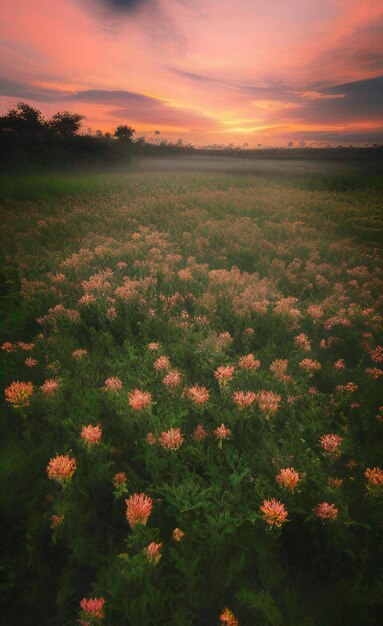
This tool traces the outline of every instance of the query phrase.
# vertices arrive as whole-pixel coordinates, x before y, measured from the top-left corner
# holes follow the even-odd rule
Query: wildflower
[[[76,463],[75,459],[70,457],[66,455],[56,455],[56,457],[52,458],[49,462],[46,470],[49,478],[55,480],[60,483],[63,484],[67,483],[72,477],[76,469]]]
[[[383,363],[383,346],[378,345],[378,346],[370,351],[370,357],[373,362],[378,363]]]
[[[119,377],[115,376],[106,379],[104,383],[106,391],[117,391],[121,389],[123,385],[122,382]]]
[[[2,344],[1,348],[4,352],[8,354],[14,351],[15,351],[15,347],[12,343],[8,342],[6,342]]]
[[[106,317],[109,321],[113,321],[117,316],[117,310],[114,306],[110,306],[107,310],[106,315]]]
[[[185,534],[181,529],[177,528],[175,528],[172,533],[173,539],[178,542],[181,541]]]
[[[145,526],[152,511],[153,506],[153,502],[151,498],[142,493],[139,494],[135,493],[127,499],[125,501],[127,507],[126,514],[126,518],[132,529],[136,525],[140,524]]]
[[[307,358],[302,360],[299,363],[299,367],[311,375],[315,372],[320,370],[322,367],[321,365],[317,360]]]
[[[147,346],[150,351],[156,351],[160,349],[161,345],[161,344],[156,342],[152,342],[147,345],[149,346]]]
[[[40,390],[46,395],[52,395],[56,392],[59,387],[59,382],[55,379],[48,379],[44,381],[45,382],[41,385]]]
[[[147,547],[146,550],[147,558],[149,562],[149,563],[154,564],[154,565],[158,563],[162,556],[161,551],[162,547],[162,543],[151,542]]]
[[[322,436],[321,436],[320,440],[321,446],[326,453],[333,455],[337,455],[340,453],[339,448],[342,441],[342,437],[338,435],[334,434],[327,434]]]
[[[334,363],[334,367],[339,370],[345,369],[345,366],[344,359],[339,359]]]
[[[117,264],[117,268],[119,269],[123,269],[127,267],[127,263],[123,261],[119,261]]]
[[[61,515],[55,515],[55,514],[51,516],[51,528],[54,529],[58,528],[60,526],[64,519],[64,515],[60,514]]]
[[[175,369],[169,372],[164,378],[162,382],[166,386],[172,388],[170,387],[175,387],[179,385],[181,381],[181,375],[179,371]]]
[[[204,404],[208,401],[210,396],[209,392],[206,387],[198,385],[193,386],[188,388],[187,393],[188,398],[195,404],[200,405]]]
[[[250,354],[240,357],[238,362],[238,366],[242,369],[252,370],[254,371],[260,367],[260,362],[257,358],[256,360],[254,356],[251,352]]]
[[[267,391],[260,391],[256,396],[256,400],[261,411],[267,414],[268,416],[275,413],[278,409],[282,398],[279,394]]]
[[[168,357],[166,356],[162,356],[157,359],[156,360],[153,365],[154,369],[159,370],[165,370],[170,368],[170,361]]]
[[[10,384],[5,390],[5,394],[6,400],[13,408],[17,409],[24,408],[30,405],[30,399],[34,392],[34,388],[32,382],[25,382],[15,381]]]
[[[329,478],[328,481],[329,486],[334,489],[337,489],[341,487],[343,483],[343,480],[338,478]]]
[[[220,333],[218,339],[219,339],[219,343],[225,345],[230,345],[233,341],[231,334],[227,331]]]
[[[192,280],[193,280],[193,275],[190,269],[188,268],[184,268],[186,269],[180,269],[178,272],[178,277],[179,277],[181,281],[188,282]]]
[[[36,345],[33,343],[17,342],[19,343],[17,344],[19,348],[25,351],[32,351]]]
[[[286,521],[288,513],[284,506],[284,504],[274,498],[270,500],[264,500],[263,504],[260,508],[263,514],[263,518],[266,522],[268,524],[272,526],[281,527]]]
[[[95,426],[90,425],[86,426],[82,426],[81,437],[85,444],[90,448],[94,445],[100,443],[102,436],[102,430],[100,426]]]
[[[133,409],[138,411],[148,407],[152,401],[152,397],[150,392],[145,392],[140,390],[136,388],[132,391],[128,393],[129,404]]]
[[[373,468],[367,468],[365,472],[365,476],[368,480],[368,484],[367,487],[370,492],[375,493],[380,492],[378,491],[383,491],[383,470],[378,467]]]
[[[93,598],[87,599],[85,598],[81,600],[80,605],[82,613],[81,613],[83,620],[94,620],[98,620],[100,621],[104,619],[104,607],[105,601],[103,597],[99,598]],[[81,623],[84,625],[88,623],[81,620]]]
[[[92,304],[96,302],[96,297],[92,294],[88,293],[84,295],[78,300],[78,304],[81,306],[86,306]]]
[[[301,348],[302,349],[308,353],[311,349],[311,345],[307,337],[304,333],[301,333],[295,337],[294,341],[297,347]]]
[[[126,473],[124,472],[119,472],[114,475],[113,480],[113,484],[116,489],[121,488],[121,487],[126,485],[127,481]]]
[[[229,438],[232,434],[230,429],[228,428],[222,423],[220,426],[215,429],[214,433],[217,438],[217,439],[221,440]]]
[[[184,439],[179,428],[170,428],[167,432],[162,432],[158,440],[159,444],[165,449],[173,450],[174,451],[179,449],[183,443]]]
[[[314,305],[309,305],[307,309],[307,313],[312,319],[317,320],[321,319],[324,315],[324,313],[323,308],[319,305],[318,305],[312,304]]]
[[[376,380],[382,376],[383,376],[383,370],[379,368],[366,368],[366,372],[370,379]]]
[[[196,441],[201,441],[208,437],[208,434],[206,430],[202,424],[198,424],[195,429],[192,435],[193,440]]]
[[[336,388],[337,390],[341,392],[345,392],[352,393],[357,391],[358,390],[358,386],[356,383],[352,382],[349,382],[344,385],[338,385]]]
[[[233,366],[226,365],[228,366],[222,366],[218,367],[214,374],[215,377],[219,384],[224,386],[228,384],[227,383],[233,379],[233,376],[235,369]]]
[[[147,435],[146,440],[148,444],[152,446],[153,445],[156,443],[156,438],[152,432],[149,432]]]
[[[275,359],[271,364],[269,369],[275,377],[281,380],[287,381],[292,380],[290,376],[286,374],[286,372],[288,365],[288,360],[286,359]]]
[[[221,623],[226,625],[227,626],[239,626],[239,622],[236,618],[232,611],[228,608],[226,606],[223,611],[219,617],[219,619]]]
[[[291,467],[289,468],[285,468],[281,469],[279,473],[276,477],[276,480],[281,487],[288,489],[293,492],[298,484],[300,479],[299,473],[293,468]]]
[[[324,501],[316,506],[313,511],[317,518],[323,519],[334,520],[338,517],[338,510],[333,503],[329,503]]]
[[[72,352],[72,357],[76,360],[80,360],[87,356],[88,352],[86,349],[77,349]]]
[[[236,404],[240,409],[251,406],[255,401],[256,399],[256,395],[254,392],[250,391],[246,392],[240,391],[235,391],[232,396],[234,404]]]
[[[35,367],[37,365],[38,361],[35,359],[31,357],[28,357],[25,361],[25,365],[28,367]]]

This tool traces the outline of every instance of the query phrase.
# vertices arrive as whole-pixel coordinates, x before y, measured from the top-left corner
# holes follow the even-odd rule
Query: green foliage
[[[3,208],[2,368],[5,394],[1,427],[1,481],[4,552],[1,589],[5,624],[76,624],[82,598],[105,598],[105,626],[212,626],[227,606],[243,626],[344,626],[376,626],[382,609],[382,490],[365,471],[381,468],[383,415],[380,388],[382,364],[381,249],[341,222],[346,214],[367,222],[374,217],[365,188],[356,184],[334,191],[297,180],[283,181],[240,176],[107,174],[5,179],[7,201]],[[145,525],[130,523],[125,500],[143,492],[153,505]],[[47,466],[58,454],[76,461],[72,476],[61,481],[48,477]],[[338,449],[326,452],[320,438],[327,434],[340,436]],[[283,505],[273,522],[263,509],[275,499]],[[378,184],[368,191],[377,199],[374,212],[382,203]],[[321,502],[331,506],[327,519],[317,512]],[[160,545],[157,559],[151,560],[147,547]],[[293,472],[290,485],[282,480],[281,470]],[[34,385],[29,398],[27,388],[11,385],[18,382]],[[135,405],[131,392],[141,390]]]

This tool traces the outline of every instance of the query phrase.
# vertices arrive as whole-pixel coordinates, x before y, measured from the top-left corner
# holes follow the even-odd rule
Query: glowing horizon
[[[85,115],[82,127],[111,132],[120,124],[128,124],[136,128],[136,136],[154,137],[155,131],[160,131],[160,138],[203,144],[286,145],[288,141],[320,144],[381,143],[383,139],[383,0],[324,0],[315,3],[304,0],[193,0],[40,0],[37,4],[24,0],[3,1],[0,11],[2,69],[0,73],[0,113],[21,99],[37,107],[48,117],[61,109]]]

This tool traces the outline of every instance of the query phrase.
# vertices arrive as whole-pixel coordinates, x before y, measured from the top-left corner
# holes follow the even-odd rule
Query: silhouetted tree
[[[59,112],[54,115],[49,122],[49,127],[59,136],[63,138],[67,138],[75,136],[78,132],[80,128],[83,116],[75,113],[71,113],[67,111]]]
[[[121,125],[116,128],[114,135],[118,140],[127,141],[131,142],[135,131],[133,128],[127,125]]]
[[[0,131],[10,132],[18,136],[32,139],[42,135],[47,126],[47,125],[40,111],[37,109],[23,102],[19,102],[16,106],[8,111],[5,115],[0,117]]]

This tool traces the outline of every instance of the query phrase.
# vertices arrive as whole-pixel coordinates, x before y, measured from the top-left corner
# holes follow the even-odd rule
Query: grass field
[[[69,626],[81,619],[83,624],[118,626],[361,626],[377,626],[383,613],[382,542],[383,514],[383,370],[382,301],[383,176],[324,167],[266,166],[256,171],[228,163],[224,168],[179,167],[177,173],[156,166],[125,172],[0,177],[2,248],[2,368],[4,373],[1,454],[5,558],[2,579],[5,624]],[[95,599],[94,603],[78,605],[82,598]]]

